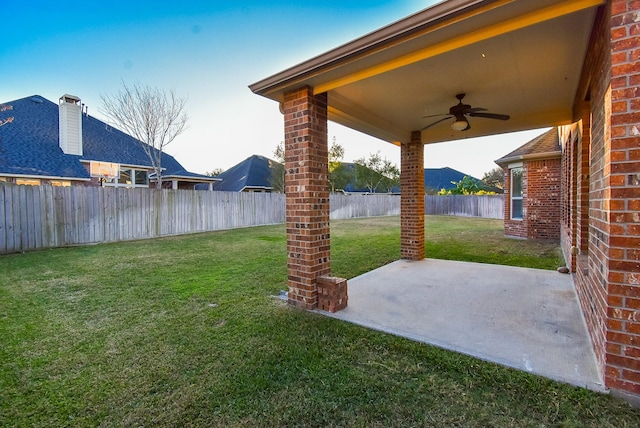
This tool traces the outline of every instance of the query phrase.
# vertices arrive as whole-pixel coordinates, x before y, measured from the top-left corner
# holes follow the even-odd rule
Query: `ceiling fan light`
[[[468,127],[468,123],[466,120],[460,119],[456,119],[456,121],[451,124],[451,126],[452,130],[457,131],[462,131]]]

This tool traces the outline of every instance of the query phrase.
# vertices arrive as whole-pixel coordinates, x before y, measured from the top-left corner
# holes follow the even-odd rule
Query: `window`
[[[50,185],[56,187],[69,187],[71,186],[71,182],[70,181],[62,180],[51,180]]]
[[[148,188],[149,186],[148,170],[141,170],[132,168],[120,167],[119,172],[119,177],[112,181],[107,179],[102,185],[106,187],[123,187],[134,188],[132,187]]]
[[[148,186],[149,182],[148,181],[148,175],[147,171],[139,170],[135,170],[135,184],[137,185],[141,185]]]
[[[42,183],[41,182],[39,179],[18,179],[20,178],[16,179],[16,184],[21,185],[25,185],[38,186]]]
[[[511,204],[511,219],[522,220],[523,216],[523,206],[522,179],[523,171],[522,167],[518,167],[510,169],[511,194],[510,192]]]
[[[118,179],[118,184],[130,185],[132,184],[131,177],[131,170],[129,169],[121,169],[120,171],[120,175]]]

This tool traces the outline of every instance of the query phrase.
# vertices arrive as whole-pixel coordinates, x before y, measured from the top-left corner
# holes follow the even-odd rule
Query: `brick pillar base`
[[[424,146],[421,140],[421,135],[420,131],[413,131],[410,142],[401,144],[401,258],[412,260],[423,260],[425,251],[424,214]]]
[[[331,312],[336,312],[347,307],[348,294],[347,291],[347,280],[343,278],[324,276],[317,279],[319,300],[318,305],[319,309]]]
[[[311,88],[307,87],[285,94],[284,101],[285,129],[285,172],[286,218],[288,269],[288,298],[289,304],[306,309],[316,309],[318,304],[317,277],[330,274],[330,217],[328,171],[327,120],[327,94],[314,95]]]

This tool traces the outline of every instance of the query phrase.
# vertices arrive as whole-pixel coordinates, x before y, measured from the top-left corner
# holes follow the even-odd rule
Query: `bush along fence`
[[[20,186],[0,183],[0,254],[5,254],[47,248],[151,238],[166,236],[281,223],[285,222],[285,195],[275,193],[246,193],[207,191],[139,189],[84,187]],[[332,219],[400,215],[400,197],[396,195],[350,195],[332,194],[330,202]],[[468,196],[427,196],[427,214],[482,216],[490,212],[502,214],[502,199],[491,196],[474,197],[477,202],[453,201],[459,198],[472,198]],[[495,198],[497,202],[486,203],[485,198]],[[432,205],[440,207],[438,212],[431,210]],[[477,206],[492,206],[492,210]],[[446,205],[441,204],[445,199],[449,201]]]

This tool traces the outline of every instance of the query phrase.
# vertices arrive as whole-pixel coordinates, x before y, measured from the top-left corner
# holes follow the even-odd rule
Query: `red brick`
[[[638,323],[630,322],[626,322],[625,325],[625,331],[629,333],[637,335],[640,334],[640,324]],[[637,316],[639,314],[633,314]]]
[[[423,186],[424,178],[424,146],[421,141],[421,134],[418,130],[412,134],[410,142],[401,144],[401,257],[410,260],[421,260],[425,257],[424,224],[424,190]],[[416,183],[421,184],[416,187]]]
[[[640,348],[628,346],[624,346],[624,356],[632,358],[640,358]]]
[[[637,335],[613,332],[608,332],[607,338],[613,342],[623,345],[627,345],[640,346],[640,339]],[[637,361],[632,363],[640,368],[640,360]]]
[[[629,381],[638,384],[640,384],[640,372],[636,371],[627,370],[623,370],[621,376],[619,377],[625,380],[625,381]]]

